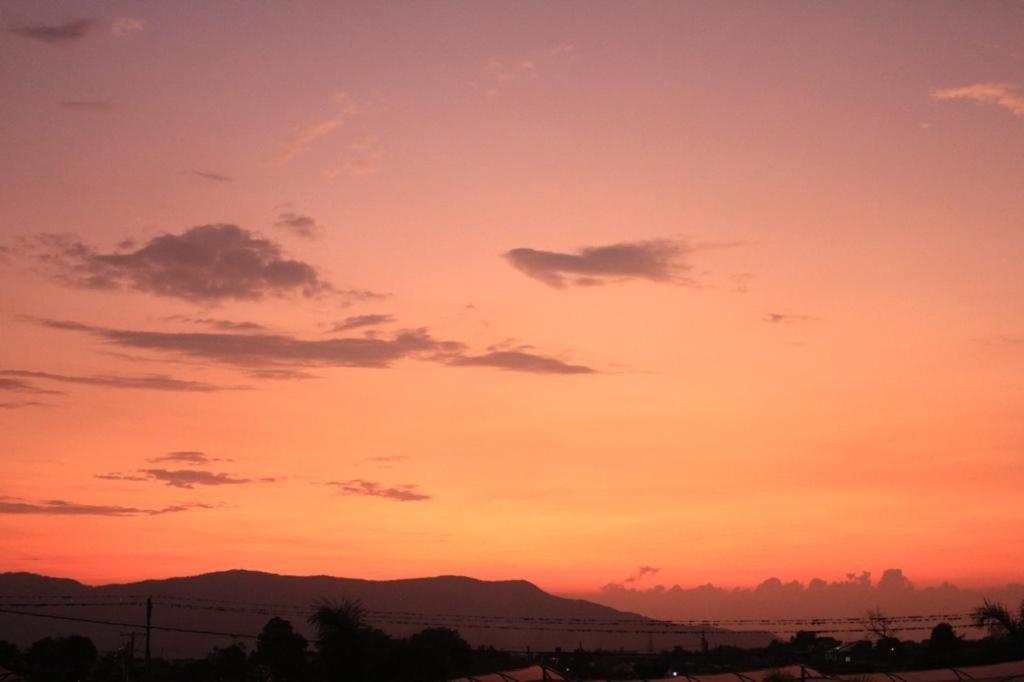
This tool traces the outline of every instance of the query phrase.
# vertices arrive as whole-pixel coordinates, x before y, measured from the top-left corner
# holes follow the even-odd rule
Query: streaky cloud
[[[787,313],[772,312],[765,315],[763,320],[769,324],[782,325],[793,325],[806,323],[816,321],[815,317],[807,315]]]
[[[0,370],[0,376],[32,378],[72,384],[98,386],[120,389],[130,389],[196,392],[214,392],[232,390],[249,390],[250,386],[226,386],[191,380],[180,379],[161,374],[150,374],[129,376],[119,375],[98,375],[84,376],[64,375],[38,371],[20,370]],[[37,389],[31,392],[52,393],[62,392]],[[0,388],[4,388],[4,382],[16,380],[0,379]]]
[[[0,409],[8,410],[21,409],[33,407],[42,407],[49,406],[49,404],[37,401],[8,401],[4,402],[0,402]]]
[[[62,391],[53,390],[40,388],[29,382],[18,379],[0,377],[0,391],[5,391],[38,394],[63,395]],[[0,375],[11,376],[22,376],[15,371],[9,370],[0,370]]]
[[[81,111],[105,111],[113,109],[116,105],[113,102],[105,100],[65,100],[60,103],[62,107],[72,110]]]
[[[682,259],[693,249],[680,241],[663,239],[584,247],[573,253],[566,253],[525,248],[516,248],[505,253],[504,257],[511,265],[524,274],[554,288],[564,288],[568,286],[594,286],[639,279],[655,282],[682,285],[695,283],[685,275],[690,268]]]
[[[570,364],[556,358],[536,354],[523,351],[494,351],[478,355],[464,355],[453,357],[448,363],[454,366],[467,367],[490,367],[508,371],[512,371],[543,374],[591,374],[598,373],[595,369],[587,366]]]
[[[11,34],[53,45],[69,45],[77,42],[86,37],[96,24],[96,20],[89,18],[77,18],[58,24],[24,24],[14,26],[8,29]]]
[[[359,328],[381,325],[396,322],[395,316],[388,314],[366,314],[362,315],[350,316],[332,326],[330,332],[341,332]]]
[[[199,451],[175,451],[156,457],[148,458],[148,461],[157,463],[162,462],[182,462],[192,464],[206,464],[218,461],[231,461],[231,459],[210,457],[204,453]]]
[[[0,514],[9,515],[44,515],[67,516],[106,516],[115,517],[152,516],[186,511],[194,509],[209,509],[211,505],[193,503],[173,505],[150,509],[127,506],[77,503],[57,499],[38,502],[32,502],[10,497],[0,497]]]
[[[403,358],[463,351],[463,343],[435,339],[424,329],[403,330],[388,338],[337,338],[321,340],[306,340],[287,335],[258,333],[183,333],[110,329],[77,323],[48,320],[41,323],[55,329],[86,332],[119,346],[172,354],[246,367],[275,366],[323,366],[385,368]]]
[[[236,321],[214,318],[196,318],[179,315],[174,315],[163,318],[166,321],[177,321],[207,326],[216,329],[226,331],[261,331],[267,329],[264,325],[248,321]]]
[[[211,171],[204,171],[192,169],[186,172],[195,177],[217,183],[222,183],[233,182],[234,178],[223,174]]]

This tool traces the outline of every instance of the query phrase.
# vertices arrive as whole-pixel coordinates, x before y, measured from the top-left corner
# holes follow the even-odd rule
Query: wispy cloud
[[[26,501],[18,498],[0,497],[0,514],[13,515],[47,515],[70,516],[102,516],[123,517],[167,514],[197,509],[210,509],[211,505],[192,503],[173,505],[152,509],[124,506],[76,503],[63,500],[50,500],[38,502]]]
[[[288,368],[267,368],[253,368],[246,370],[246,375],[254,379],[263,380],[305,380],[319,378],[319,376],[301,370]]]
[[[356,303],[360,303],[370,301],[378,301],[390,298],[391,294],[387,292],[379,292],[366,289],[349,289],[335,290],[343,307],[348,307]]]
[[[80,376],[57,374],[45,372],[24,370],[0,370],[0,376],[11,377],[32,378],[73,384],[99,386],[120,389],[141,389],[167,391],[208,392],[231,390],[246,390],[249,386],[226,386],[191,380],[180,379],[160,374],[154,374],[127,376],[119,375],[102,375]],[[36,389],[29,392],[46,393],[59,393],[59,391],[51,391]],[[4,388],[4,382],[16,380],[0,379],[0,389]]]
[[[212,462],[231,461],[230,459],[210,457],[204,453],[199,451],[177,451],[150,458],[146,460],[154,463],[167,462],[173,462],[193,464],[207,464]]]
[[[328,117],[314,120],[294,130],[286,139],[282,145],[277,158],[281,162],[287,162],[302,153],[309,150],[314,142],[339,128],[358,114],[361,109],[350,94],[342,92],[332,97],[336,113]]]
[[[26,393],[59,395],[64,393],[60,391],[40,388],[31,383],[20,379],[4,378],[0,377],[0,391],[5,391]],[[0,375],[11,376],[22,376],[11,370],[0,370]]]
[[[105,111],[113,109],[116,105],[112,102],[107,100],[65,100],[60,103],[62,107],[77,111]]]
[[[114,19],[111,23],[111,33],[118,38],[123,38],[144,30],[144,21],[137,18],[126,16],[122,16]]]
[[[16,25],[8,29],[12,34],[53,45],[67,45],[75,43],[86,37],[96,25],[96,20],[88,18],[78,18],[58,24],[24,24]]]
[[[366,176],[376,174],[382,167],[384,155],[381,149],[380,138],[375,135],[364,133],[358,136],[349,148],[352,156],[339,166],[327,172],[329,177],[334,177],[342,173],[352,176]]]
[[[197,318],[180,315],[173,315],[162,318],[166,321],[176,321],[189,323],[206,326],[223,331],[262,331],[266,329],[265,326],[254,322],[244,321],[237,321],[215,318]]]
[[[1024,92],[1019,85],[1012,83],[989,82],[991,83],[978,83],[965,86],[933,89],[930,93],[931,98],[938,101],[953,100],[966,100],[984,104],[993,104],[1001,107],[1018,116],[1024,116]]]
[[[387,456],[373,456],[364,458],[362,461],[389,466],[410,460],[409,456],[402,455],[389,455]]]
[[[364,327],[376,326],[395,322],[396,318],[392,315],[388,314],[364,314],[362,315],[350,316],[332,326],[330,332],[336,333]]]
[[[32,407],[37,407],[50,406],[46,403],[35,401],[9,401],[5,402],[0,402],[0,409],[10,410],[27,408]]]
[[[277,227],[285,230],[296,236],[308,239],[314,239],[325,229],[312,217],[307,215],[290,212],[280,213],[274,224]]]
[[[801,324],[815,321],[817,318],[807,315],[787,313],[772,312],[765,315],[763,320],[771,324],[784,325],[790,325]]]
[[[591,286],[640,279],[661,283],[682,284],[694,284],[685,274],[691,269],[682,259],[693,250],[681,242],[670,240],[651,240],[582,248],[574,253],[566,253],[523,248],[514,249],[503,254],[507,261],[514,267],[528,276],[555,288],[563,288],[570,285]]]
[[[332,290],[310,263],[285,257],[279,245],[232,224],[211,224],[192,228],[180,234],[166,234],[153,238],[140,248],[124,253],[100,253],[89,245],[58,235],[41,235],[29,248],[60,282],[80,288],[135,291],[199,302],[216,302],[229,299],[256,300],[272,295],[279,296],[298,293],[310,298]]]
[[[346,481],[336,481],[328,482],[329,485],[337,488],[340,494],[349,496],[359,496],[380,497],[399,502],[406,502],[425,501],[431,499],[431,496],[417,491],[418,485],[406,484],[388,487],[378,482],[361,479],[353,479]]]
[[[660,570],[659,568],[651,566],[639,566],[635,572],[623,580],[623,583],[632,583],[640,581],[646,578],[655,576]]]
[[[474,82],[473,86],[488,96],[498,95],[502,88],[512,83],[535,75],[537,66],[534,60],[528,59],[523,59],[512,61],[505,61],[493,59],[483,65],[479,80]]]
[[[224,183],[233,182],[234,178],[217,172],[192,169],[184,172],[188,174],[201,179],[217,183]]]

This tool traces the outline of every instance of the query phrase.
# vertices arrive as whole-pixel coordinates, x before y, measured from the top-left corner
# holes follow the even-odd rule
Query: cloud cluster
[[[410,484],[404,484],[391,487],[387,487],[378,482],[361,479],[353,479],[346,481],[336,481],[328,482],[328,485],[336,487],[341,495],[380,497],[399,502],[425,501],[431,499],[431,496],[417,491],[418,486]]]
[[[526,275],[555,288],[563,288],[570,285],[591,286],[640,279],[661,283],[693,284],[684,274],[691,268],[682,259],[692,250],[681,242],[669,240],[650,240],[581,248],[573,254],[524,248],[516,248],[503,255],[511,265]]]
[[[307,215],[290,212],[280,213],[274,224],[277,227],[285,230],[296,236],[308,239],[315,239],[324,228],[312,217]]]
[[[43,250],[38,258],[55,270],[55,276],[65,283],[82,288],[137,291],[198,302],[212,303],[230,299],[241,300],[256,300],[272,295],[285,295],[298,292],[308,297],[331,290],[313,266],[305,262],[286,258],[277,244],[232,224],[211,224],[192,228],[180,234],[166,234],[153,238],[140,248],[126,253],[101,253],[84,244],[53,235],[42,236],[37,246]]]
[[[152,516],[185,511],[198,508],[209,509],[211,505],[193,503],[173,505],[152,509],[124,506],[87,504],[58,500],[50,500],[38,502],[25,501],[18,498],[0,497],[0,514],[15,515],[99,516],[125,517],[130,516]]]
[[[930,93],[931,98],[938,101],[953,100],[966,100],[984,104],[993,104],[1006,109],[1017,116],[1024,116],[1024,92],[1018,84],[1009,83],[989,82],[957,87],[932,89]]]
[[[58,24],[22,24],[14,26],[8,29],[14,35],[54,45],[67,45],[77,42],[86,37],[96,24],[95,19],[85,18],[77,18]]]
[[[162,482],[169,486],[187,489],[191,489],[198,485],[205,486],[237,485],[258,482],[274,482],[273,478],[254,479],[235,477],[225,473],[218,473],[201,470],[182,469],[172,470],[156,468],[140,470],[153,480]]]

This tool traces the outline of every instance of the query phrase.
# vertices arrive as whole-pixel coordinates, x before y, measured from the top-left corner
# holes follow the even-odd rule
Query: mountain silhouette
[[[145,624],[145,598],[154,598],[152,622],[155,627],[235,633],[251,648],[254,641],[241,636],[257,634],[273,614],[290,620],[298,630],[311,637],[305,617],[313,606],[325,600],[359,600],[369,612],[368,622],[394,636],[406,636],[428,627],[446,626],[458,630],[472,645],[517,650],[593,648],[640,650],[652,645],[660,649],[678,645],[694,650],[700,646],[701,627],[675,628],[671,634],[649,634],[661,626],[648,618],[586,601],[555,596],[524,580],[484,581],[458,575],[381,581],[325,576],[290,576],[246,570],[233,570],[183,577],[90,587],[73,580],[26,573],[0,573],[0,609],[138,625]],[[101,650],[117,647],[131,627],[39,618],[0,612],[0,638],[23,646],[45,636],[76,634],[90,636]],[[231,637],[157,630],[152,634],[153,654],[172,658],[204,655],[214,646],[230,643]],[[734,632],[709,626],[705,634],[710,645],[763,646],[773,638],[768,632]]]

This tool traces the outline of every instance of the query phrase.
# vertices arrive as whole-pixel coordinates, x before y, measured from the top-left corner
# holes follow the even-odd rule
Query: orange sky
[[[664,583],[748,585],[770,576],[805,579],[899,566],[916,582],[1000,583],[1023,578],[1024,418],[1024,6],[1019,3],[267,3],[184,8],[163,2],[99,2],[81,6],[23,1],[0,5],[0,434],[0,567],[107,582],[235,567],[378,578],[455,573],[487,578],[526,578],[553,590],[588,590],[653,565]]]

